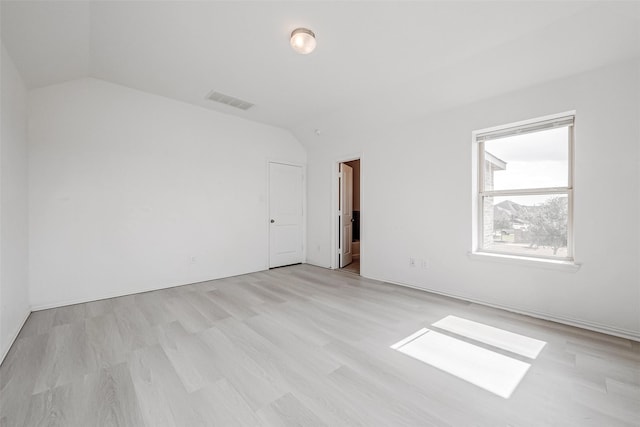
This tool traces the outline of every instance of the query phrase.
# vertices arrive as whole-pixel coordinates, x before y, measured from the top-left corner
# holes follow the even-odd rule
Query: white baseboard
[[[361,272],[361,276],[370,279],[429,292],[440,295],[508,311],[541,319],[615,336],[640,342],[640,332],[573,318],[540,312],[514,307],[491,303],[486,301],[444,292],[407,283],[400,282],[388,279],[369,276],[364,276]],[[179,284],[160,287],[146,288],[142,288],[103,294],[95,297],[89,297],[59,301],[53,303],[37,305],[31,307],[31,311],[36,311],[76,304],[118,297],[170,288],[183,285]],[[11,341],[11,345],[7,348],[2,356],[1,362],[10,348],[27,318],[30,313],[27,313],[20,327]],[[329,266],[312,263],[308,265],[313,265],[323,268],[330,268]],[[215,278],[189,284],[201,283],[205,281],[216,280],[221,278]],[[252,273],[248,272],[239,275]]]
[[[62,300],[44,304],[39,304],[32,306],[32,311],[38,311],[62,307],[72,305],[85,303],[107,299],[131,295],[165,289],[181,285],[170,285],[168,286],[145,288],[137,288],[124,291],[120,291],[109,293],[104,293],[89,297],[85,297]]]
[[[332,267],[330,265],[313,262],[306,262],[305,264],[322,268],[328,269],[332,269]]]
[[[611,326],[589,321],[535,311],[492,303],[485,301],[431,289],[410,284],[387,279],[368,276],[361,276],[371,279],[424,291],[452,298],[482,305],[532,317],[550,321],[614,336],[640,342],[640,332]]]
[[[209,278],[189,283],[170,284],[159,286],[141,288],[137,288],[104,293],[93,296],[63,300],[50,303],[33,305],[31,308],[32,311],[38,311],[72,305],[79,304],[108,299],[149,292],[181,286],[185,286],[204,282],[249,274],[265,270],[261,268],[261,269],[244,272],[227,276]]]
[[[2,357],[0,359],[0,365],[1,365],[7,355],[9,351],[12,347],[20,332],[26,322],[28,318],[31,313],[31,310],[27,310],[25,315],[20,325],[14,333],[11,338],[8,346],[3,351]]]

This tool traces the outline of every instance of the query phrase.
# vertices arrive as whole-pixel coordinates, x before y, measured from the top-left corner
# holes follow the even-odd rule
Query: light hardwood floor
[[[349,264],[341,269],[341,271],[345,272],[349,272],[357,274],[360,274],[360,259],[356,258]]]
[[[231,426],[235,425],[422,426],[611,426],[640,424],[640,343],[523,316],[321,268],[303,265],[32,313],[0,369],[0,426]],[[511,398],[505,399],[390,348],[393,343],[451,314],[547,342]],[[442,331],[459,339],[470,340]]]

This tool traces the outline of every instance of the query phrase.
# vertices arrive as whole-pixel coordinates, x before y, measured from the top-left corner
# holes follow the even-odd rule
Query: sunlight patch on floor
[[[510,397],[526,374],[531,365],[525,362],[433,330],[423,328],[392,345],[391,348],[464,380],[506,399]],[[432,324],[435,327],[504,350],[532,359],[536,359],[546,342],[538,340],[490,326],[454,316],[448,316]]]
[[[432,326],[502,349],[532,359],[536,359],[540,352],[546,344],[546,342],[476,322],[450,315],[432,324]]]

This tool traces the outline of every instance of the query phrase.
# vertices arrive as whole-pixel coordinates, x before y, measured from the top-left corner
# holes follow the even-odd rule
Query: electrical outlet
[[[430,265],[428,257],[427,259],[422,259],[421,262],[421,268],[424,269],[428,269]]]
[[[409,265],[410,267],[414,267],[416,266],[416,262],[415,258],[411,257],[409,259]]]
[[[195,264],[197,262],[197,258],[195,256],[191,256],[189,259],[190,264]]]

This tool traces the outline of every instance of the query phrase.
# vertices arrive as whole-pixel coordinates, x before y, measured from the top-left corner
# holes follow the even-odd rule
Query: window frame
[[[473,237],[475,241],[473,253],[488,254],[511,257],[519,259],[534,258],[541,261],[555,261],[574,262],[574,162],[575,140],[575,111],[562,113],[499,126],[472,132],[474,148],[474,166],[477,170],[474,175],[476,180],[474,193],[475,197],[475,230],[477,234]],[[484,202],[487,197],[546,195],[555,194],[567,195],[567,257],[528,254],[524,255],[519,253],[484,248]],[[485,190],[485,141],[526,133],[534,133],[559,127],[566,127],[568,134],[568,178],[566,187],[553,187],[495,190]],[[501,135],[492,139],[490,135]]]

